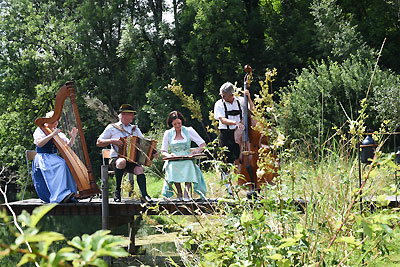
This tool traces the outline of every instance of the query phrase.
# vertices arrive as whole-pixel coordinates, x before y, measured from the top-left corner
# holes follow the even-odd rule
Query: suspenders
[[[239,110],[234,110],[228,111],[227,108],[226,104],[223,100],[223,102],[225,113],[225,118],[229,119],[228,118],[228,116],[235,116],[240,115],[240,120],[242,120],[242,113],[241,106],[239,100],[235,100],[237,101],[237,104],[239,108]],[[230,125],[227,125],[227,129],[230,129],[229,126]]]
[[[132,133],[130,133],[124,129],[120,126],[119,126],[115,123],[111,124],[113,127],[119,130],[124,133],[127,133],[129,135],[133,135],[134,130],[135,132],[136,126],[137,125],[133,125],[132,129]]]

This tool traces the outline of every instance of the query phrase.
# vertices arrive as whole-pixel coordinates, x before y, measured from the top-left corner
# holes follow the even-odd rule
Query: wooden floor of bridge
[[[198,199],[187,202],[162,198],[158,199],[153,198],[152,203],[145,203],[137,199],[123,198],[121,202],[109,201],[109,212],[108,216],[116,217],[120,217],[139,215],[147,212],[148,215],[159,215],[165,213],[176,215],[190,215],[203,213],[210,214],[215,213],[218,208],[218,202],[221,200],[217,198],[207,199]],[[52,215],[68,216],[71,215],[98,216],[102,216],[102,199],[96,198],[91,200],[87,199],[80,200],[79,203],[59,203],[47,214]],[[39,199],[29,199],[8,203],[16,214],[20,214],[23,209],[31,213],[35,208],[46,204]],[[400,207],[400,197],[392,196],[387,196],[388,205],[386,207],[391,208]],[[364,199],[364,204],[366,208],[374,209],[378,206],[374,198],[371,200]],[[308,201],[302,200],[295,200],[293,204],[300,210],[304,211]]]
[[[109,216],[128,216],[139,215],[146,212],[149,215],[158,215],[164,212],[175,215],[189,215],[203,213],[212,214],[210,213],[215,213],[217,207],[218,199],[204,199],[194,200],[186,202],[182,201],[165,199],[153,199],[153,201],[149,203],[145,203],[135,199],[123,198],[121,202],[109,201]],[[99,197],[91,200],[87,199],[80,200],[78,203],[59,203],[47,214],[52,215],[68,216],[69,215],[102,216],[102,201]],[[19,201],[11,202],[9,204],[12,209],[16,214],[20,214],[24,210],[31,213],[35,208],[46,204],[39,199],[28,199]]]

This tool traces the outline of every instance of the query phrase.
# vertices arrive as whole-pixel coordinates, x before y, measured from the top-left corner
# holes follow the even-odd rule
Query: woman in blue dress
[[[207,190],[203,175],[194,160],[167,160],[164,167],[166,174],[162,194],[166,197],[170,198],[173,194],[172,184],[175,184],[177,191],[177,197],[180,201],[182,198],[182,194],[181,183],[185,183],[185,188],[183,198],[184,201],[190,201],[189,191],[193,183],[193,189],[201,198],[205,198]],[[180,156],[200,153],[206,145],[204,141],[192,127],[184,127],[185,120],[182,114],[177,111],[172,111],[167,118],[167,124],[171,129],[165,131],[163,139],[161,152],[164,157]],[[193,141],[199,146],[191,152],[191,143]]]
[[[32,177],[34,186],[38,195],[41,200],[47,203],[55,203],[66,202],[73,203],[78,202],[74,196],[77,191],[77,185],[64,159],[57,155],[57,149],[55,145],[52,141],[53,137],[57,135],[65,142],[69,145],[72,146],[78,130],[74,127],[70,133],[71,137],[70,141],[57,127],[59,121],[55,121],[54,123],[44,124],[52,130],[52,134],[46,135],[38,126],[33,135],[37,153],[32,164]],[[53,112],[50,112],[46,114],[47,119],[53,116]]]

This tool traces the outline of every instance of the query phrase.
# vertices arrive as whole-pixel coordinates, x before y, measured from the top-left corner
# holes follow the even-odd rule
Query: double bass
[[[257,190],[259,190],[261,185],[268,183],[272,184],[272,179],[278,175],[276,167],[271,166],[267,172],[259,172],[262,173],[261,177],[257,176],[258,167],[257,163],[259,159],[259,149],[264,148],[268,151],[272,158],[276,161],[276,154],[270,149],[268,137],[262,135],[257,131],[253,129],[257,122],[252,118],[251,113],[248,109],[248,104],[249,102],[248,97],[245,93],[244,99],[243,116],[242,122],[244,126],[244,130],[242,134],[238,128],[236,128],[235,138],[240,147],[240,154],[235,163],[237,167],[237,172],[242,175],[238,182],[239,185],[247,185],[249,188],[248,196],[250,196]],[[244,90],[245,92],[250,85],[252,73],[252,69],[248,64],[244,68],[246,73],[244,77]]]

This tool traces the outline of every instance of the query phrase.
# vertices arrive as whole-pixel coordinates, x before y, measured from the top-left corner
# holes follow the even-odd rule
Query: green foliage
[[[396,100],[400,93],[400,77],[396,75],[390,71],[383,71],[378,69],[377,74],[376,73],[378,82],[374,81],[372,86],[373,98],[373,102],[372,106],[377,115],[376,122],[380,121],[384,121],[389,119],[389,129],[397,129],[400,125],[400,115],[399,106]]]
[[[362,35],[364,40],[372,47],[379,49],[382,44],[382,41],[386,38],[387,41],[384,48],[384,52],[380,61],[382,65],[386,68],[394,70],[398,73],[399,67],[399,63],[393,49],[400,37],[399,25],[400,14],[398,11],[400,7],[400,3],[397,1],[383,1],[379,0],[369,1],[359,1],[355,2],[350,0],[339,1],[344,14],[352,14],[352,22],[357,26],[356,30]]]
[[[346,59],[351,55],[356,55],[365,59],[371,59],[373,52],[362,39],[360,34],[356,30],[356,26],[351,25],[351,16],[346,17],[342,12],[342,9],[336,4],[337,0],[324,0],[322,1],[313,1],[311,8],[311,13],[314,17],[316,28],[316,41],[318,49],[324,51],[328,57],[335,61],[341,62]]]
[[[202,116],[200,104],[198,100],[194,100],[193,96],[192,94],[188,96],[185,94],[182,88],[181,84],[176,85],[176,80],[172,78],[171,84],[169,84],[166,88],[180,98],[183,107],[185,107],[190,110],[192,114],[191,115],[192,119],[196,119],[201,122],[202,120]]]
[[[225,218],[220,225],[215,225],[218,230],[213,233],[213,238],[209,240],[206,234],[193,235],[187,244],[199,244],[198,251],[200,266],[263,266],[273,264],[278,264],[278,266],[292,266],[297,264],[296,255],[306,249],[308,244],[305,234],[300,225],[294,233],[293,237],[284,238],[283,234],[275,231],[274,225],[269,224],[271,213],[271,202],[264,200],[254,205],[247,201],[236,202],[236,208],[229,208]],[[283,216],[289,218],[292,211]],[[292,256],[294,261],[288,260]]]
[[[241,80],[243,64],[252,64],[255,78],[260,79],[266,67],[276,67],[281,71],[276,83],[276,88],[286,84],[297,75],[295,70],[309,66],[311,62],[330,62],[325,57],[330,56],[333,62],[346,59],[351,54],[363,56],[370,61],[369,50],[379,50],[382,35],[388,34],[388,41],[382,56],[383,62],[393,62],[397,53],[396,40],[398,33],[396,3],[379,1],[357,3],[360,9],[352,8],[348,1],[306,1],[298,0],[287,2],[265,0],[261,1],[174,1],[169,5],[162,1],[151,1],[147,4],[139,1],[100,1],[94,0],[57,2],[49,1],[10,0],[1,2],[0,27],[2,45],[0,57],[0,158],[15,173],[24,165],[21,151],[33,148],[31,135],[35,127],[33,121],[52,108],[55,93],[62,84],[69,80],[75,81],[79,108],[94,169],[97,173],[99,162],[99,151],[95,146],[95,140],[102,130],[94,112],[84,107],[82,99],[87,96],[96,97],[112,110],[117,110],[120,104],[127,102],[135,105],[138,111],[137,123],[144,132],[164,124],[165,116],[172,110],[178,110],[182,108],[175,97],[164,89],[172,76],[180,81],[187,95],[193,95],[201,104],[205,127],[209,122],[207,114],[217,98],[219,85],[228,80],[233,82]],[[375,101],[379,106],[378,119],[395,114],[396,101]],[[391,82],[381,94],[396,96],[396,85]],[[374,47],[369,48],[365,42]]]
[[[284,153],[293,155],[281,156],[281,167],[279,178],[274,180],[276,186],[266,185],[260,192],[258,197],[251,200],[240,198],[240,192],[235,192],[235,198],[227,201],[221,200],[219,208],[221,212],[216,218],[199,232],[190,232],[190,239],[185,242],[186,253],[191,255],[192,262],[199,266],[258,266],[275,265],[280,266],[331,265],[359,265],[365,261],[373,262],[382,255],[392,255],[388,248],[394,242],[398,242],[396,236],[398,215],[386,209],[387,202],[383,195],[393,191],[381,186],[382,182],[393,187],[393,181],[386,181],[397,167],[392,162],[392,154],[386,155],[379,151],[385,139],[379,133],[375,138],[379,144],[374,161],[365,170],[361,185],[358,181],[358,172],[353,170],[358,167],[358,158],[344,155],[356,155],[354,141],[364,134],[366,115],[369,107],[365,98],[361,102],[361,109],[356,119],[346,118],[345,124],[352,124],[349,128],[350,141],[338,133],[339,142],[333,136],[331,144],[322,146],[319,152],[323,158],[318,165],[312,162],[313,152],[308,153],[311,160],[296,156],[296,148],[287,149]],[[273,99],[264,92],[274,72],[266,74],[266,80],[261,91],[262,95],[257,101],[256,113],[268,113],[272,119],[280,116],[279,112],[274,111]],[[365,208],[359,212],[357,202],[362,197],[370,200],[370,196],[377,196],[376,201],[379,208],[372,213]],[[300,208],[304,211],[300,213],[295,205],[297,196],[307,201]],[[277,135],[269,135],[271,144],[275,144]],[[261,120],[267,129],[273,125]],[[385,132],[386,123],[379,131]],[[346,146],[347,150],[343,151],[341,146]],[[373,204],[368,201],[365,205]]]
[[[39,221],[56,205],[52,204],[35,208],[31,215],[24,211],[18,217],[17,221],[11,222],[4,210],[0,212],[1,218],[7,226],[9,230],[15,237],[14,243],[4,243],[5,240],[0,239],[0,258],[15,254],[22,255],[17,266],[21,266],[31,262],[37,263],[41,266],[108,266],[101,257],[108,256],[116,258],[128,256],[128,253],[121,247],[126,245],[130,242],[120,237],[109,235],[110,231],[100,230],[91,235],[85,234],[81,237],[76,236],[71,240],[66,243],[70,246],[65,246],[58,250],[54,250],[53,246],[60,242],[65,240],[64,235],[56,232],[41,232],[38,226]]]
[[[317,142],[327,136],[334,126],[341,127],[349,118],[355,120],[358,115],[357,111],[360,107],[360,100],[364,98],[369,85],[373,69],[372,62],[357,59],[353,57],[340,64],[332,61],[315,63],[311,69],[303,69],[302,73],[287,87],[282,95],[283,108],[282,112],[286,112],[286,121],[281,121],[281,123],[286,125],[288,132],[292,138],[314,138]],[[372,109],[367,110],[368,119],[366,122],[367,127],[378,129],[383,118],[392,117],[391,125],[393,130],[398,124],[396,117],[397,109],[393,108],[393,101],[389,101],[383,94],[387,93],[392,96],[397,90],[399,82],[398,78],[388,71],[382,71],[378,69],[372,82],[374,95],[370,96],[367,103],[372,103]],[[290,109],[290,114],[286,111]]]
[[[190,255],[191,263],[197,266],[317,266],[323,254],[323,265],[332,266],[341,263],[350,266],[358,266],[363,261],[373,265],[378,262],[395,263],[399,261],[395,256],[398,250],[393,247],[399,240],[398,215],[384,206],[370,214],[368,207],[371,203],[365,200],[367,196],[390,192],[383,189],[382,184],[394,184],[386,179],[392,176],[393,168],[384,173],[382,169],[387,169],[387,161],[378,159],[380,171],[370,177],[369,190],[364,193],[364,209],[362,213],[358,210],[358,204],[352,207],[352,200],[357,198],[358,181],[357,174],[353,170],[357,161],[346,161],[337,151],[331,150],[331,154],[327,155],[322,163],[315,168],[307,159],[297,157],[292,164],[286,163],[280,173],[282,182],[273,187],[269,186],[261,191],[258,199],[254,200],[241,199],[221,200],[219,208],[221,212],[213,217],[202,217],[201,223],[204,227],[197,231],[185,231],[191,236],[185,243],[184,254]],[[294,204],[299,197],[307,200],[301,211]],[[351,216],[346,217],[349,211]]]
[[[274,91],[281,86],[285,86],[280,95],[281,107],[275,106],[274,113],[259,113],[277,115],[279,125],[292,140],[290,149],[284,151],[281,186],[270,190],[266,196],[301,195],[312,200],[305,216],[300,216],[292,209],[284,210],[280,205],[261,212],[269,202],[252,204],[239,202],[245,209],[226,209],[235,213],[226,221],[220,223],[230,231],[223,233],[223,227],[211,232],[220,235],[220,241],[210,240],[204,257],[236,265],[249,266],[263,263],[259,254],[249,255],[251,248],[258,248],[265,255],[264,261],[276,265],[316,263],[322,253],[327,253],[325,265],[337,265],[346,252],[351,253],[348,265],[357,264],[362,257],[385,263],[397,260],[387,251],[396,250],[395,244],[399,239],[398,230],[391,226],[393,221],[373,218],[366,214],[361,218],[349,218],[332,247],[328,248],[327,243],[345,215],[345,211],[357,185],[346,164],[353,161],[354,150],[347,146],[349,131],[354,145],[356,135],[361,135],[367,126],[377,129],[388,119],[387,128],[394,129],[399,125],[398,96],[399,85],[398,74],[399,7],[397,1],[317,1],[307,0],[280,1],[270,0],[254,1],[226,0],[204,1],[172,1],[173,22],[165,22],[166,1],[59,1],[8,0],[0,3],[0,36],[2,43],[0,52],[0,158],[12,178],[19,169],[25,180],[23,150],[32,148],[32,133],[35,127],[34,120],[52,108],[55,91],[68,80],[76,81],[78,103],[94,171],[98,172],[101,158],[99,149],[95,147],[95,140],[104,128],[97,120],[96,111],[89,110],[83,103],[84,96],[96,97],[114,111],[123,103],[133,103],[138,111],[137,122],[144,133],[154,127],[162,133],[166,116],[171,110],[181,110],[182,106],[177,97],[165,89],[172,76],[181,82],[186,94],[199,99],[203,119],[217,98],[219,85],[228,80],[234,82],[241,79],[243,64],[252,64],[256,80],[263,76],[265,67],[278,68],[280,73]],[[369,84],[374,62],[371,55],[380,48],[383,37],[388,37],[367,101],[361,104]],[[361,241],[356,231],[364,231],[368,238],[363,244],[370,246],[362,256],[359,250]],[[387,163],[379,163],[380,170],[369,173],[375,182],[380,178]],[[309,151],[316,152],[330,164],[318,165]],[[267,247],[261,246],[255,241],[259,234],[268,234],[271,240],[260,239]],[[269,229],[263,225],[259,228],[271,232],[263,233],[254,227],[255,223],[271,225]],[[214,244],[220,244],[226,253],[218,260],[219,248]],[[240,253],[234,260],[230,259],[232,251]],[[229,220],[241,228],[235,232]],[[280,97],[276,94],[265,99],[269,101]],[[299,144],[298,139],[307,140],[306,146]],[[299,221],[305,230],[297,228]],[[337,132],[329,139],[332,129]],[[378,231],[376,235],[371,234],[371,229]],[[235,238],[243,243],[235,244]],[[68,250],[59,255],[68,255]]]

